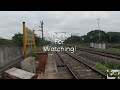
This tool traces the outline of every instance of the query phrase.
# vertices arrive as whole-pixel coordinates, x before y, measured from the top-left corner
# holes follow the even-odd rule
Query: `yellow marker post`
[[[24,60],[27,56],[26,49],[26,33],[25,26],[25,22],[23,22],[23,42],[24,54]]]
[[[31,46],[31,47],[34,51],[36,54],[36,47],[35,38],[34,29],[33,31],[28,28],[25,26],[25,22],[23,22],[23,40],[24,54],[24,60],[27,56],[27,47],[25,46],[29,45],[27,46]]]

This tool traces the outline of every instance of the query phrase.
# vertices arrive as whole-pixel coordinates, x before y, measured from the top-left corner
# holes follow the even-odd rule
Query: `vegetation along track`
[[[103,56],[115,59],[120,60],[120,54],[116,54],[107,52],[103,52],[92,50],[88,49],[78,48],[78,50],[90,53],[95,54],[102,56]]]
[[[90,53],[98,55],[107,57],[115,59],[120,60],[120,53],[114,53],[102,51],[92,50],[94,49],[83,48],[77,47],[77,51],[78,50]],[[65,46],[70,46],[71,47],[73,45],[67,45]]]
[[[78,59],[71,55],[67,53],[63,52],[56,52],[61,59],[62,61],[63,59],[63,61],[73,75],[76,79],[106,79],[106,76],[100,72],[88,65]]]

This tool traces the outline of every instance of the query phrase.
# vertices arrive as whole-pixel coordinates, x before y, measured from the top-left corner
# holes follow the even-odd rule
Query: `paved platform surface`
[[[69,77],[68,77],[66,72],[58,72],[56,64],[55,59],[53,54],[48,54],[48,58],[46,63],[45,72],[40,74],[39,74],[37,79],[69,79]]]
[[[53,55],[54,54],[48,54],[48,58],[46,62],[45,73],[48,72],[58,72],[57,69],[56,63],[54,58]]]
[[[67,73],[65,72],[55,72],[51,73],[53,72],[49,73],[48,72],[46,73],[39,74],[38,80],[39,79],[70,79],[67,75]]]

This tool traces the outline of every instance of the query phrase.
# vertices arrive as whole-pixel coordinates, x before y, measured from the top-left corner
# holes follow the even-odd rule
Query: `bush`
[[[111,70],[109,68],[102,64],[97,62],[95,65],[95,68],[104,73],[105,74],[107,74],[107,70]]]
[[[27,55],[29,56],[36,57],[36,53],[33,51],[32,51]]]
[[[120,48],[120,44],[118,42],[117,44],[113,43],[114,44],[107,44],[107,47],[110,48]]]
[[[115,44],[111,47],[114,48],[120,48],[120,44]]]
[[[105,66],[112,69],[120,69],[120,62],[110,61],[109,61],[105,63]]]

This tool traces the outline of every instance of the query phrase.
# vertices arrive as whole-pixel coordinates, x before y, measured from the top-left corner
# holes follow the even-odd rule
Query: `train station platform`
[[[52,54],[51,52],[49,55],[48,53],[48,58],[46,62],[45,72],[43,73],[41,73],[39,74],[37,79],[69,79],[69,78],[66,73],[67,72],[58,72],[56,62],[54,56],[53,52]]]

